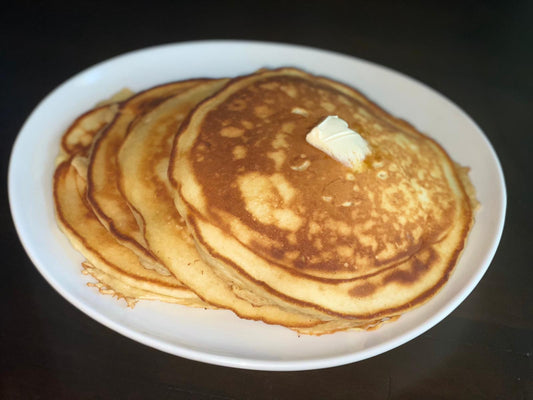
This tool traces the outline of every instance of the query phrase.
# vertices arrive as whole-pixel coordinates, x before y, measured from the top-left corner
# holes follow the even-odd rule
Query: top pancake
[[[265,289],[273,299],[288,299],[304,309],[346,318],[367,319],[395,315],[424,302],[445,283],[461,252],[473,218],[470,200],[463,186],[464,172],[457,168],[440,146],[407,123],[388,114],[358,92],[342,84],[293,69],[265,71],[235,80],[214,96],[200,105],[183,125],[172,155],[169,173],[170,182],[176,189],[176,205],[188,224],[202,254],[216,268],[233,271]],[[339,115],[370,144],[372,152],[360,170],[352,171],[305,142],[305,135],[328,115]]]

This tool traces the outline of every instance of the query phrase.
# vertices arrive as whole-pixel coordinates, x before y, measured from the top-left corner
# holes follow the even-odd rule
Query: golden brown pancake
[[[288,326],[302,332],[310,328],[320,332],[330,332],[332,328],[328,318],[320,319],[290,308],[290,303],[284,309],[264,299],[261,294],[246,288],[239,281],[238,277],[231,278],[216,272],[200,258],[183,220],[175,208],[167,173],[168,161],[173,140],[182,118],[186,116],[196,103],[221,88],[228,80],[205,81],[174,98],[168,100],[151,113],[147,113],[138,123],[138,127],[130,132],[121,147],[118,158],[118,163],[120,170],[120,188],[128,202],[143,222],[143,231],[149,248],[178,279],[185,284],[207,302],[215,306],[230,309],[242,317]]]
[[[115,116],[118,110],[118,104],[112,103],[88,111],[76,119],[67,130],[63,136],[61,141],[60,154],[58,161],[61,161],[77,153],[87,153],[92,144],[96,134],[102,131],[112,120]]]
[[[126,92],[79,117],[63,137],[54,180],[54,196],[58,223],[71,242],[87,259],[83,272],[96,278],[98,291],[125,299],[129,304],[144,299],[231,310],[241,317],[286,326],[300,333],[316,335],[349,329],[373,329],[430,299],[446,282],[463,248],[477,202],[466,169],[453,163],[440,146],[407,123],[388,114],[360,93],[340,83],[289,68],[271,71],[265,70],[229,81],[200,79],[157,86],[134,96]],[[307,143],[304,136],[328,115],[339,115],[368,142],[372,152],[357,169],[349,169]]]
[[[145,213],[140,215],[140,220],[148,222],[148,226],[155,230],[155,235],[148,229],[149,239],[158,238],[168,241],[169,237],[159,234],[164,226],[181,228],[180,236],[170,237],[173,255],[172,260],[191,282],[190,277],[200,276],[201,280],[197,284],[208,298],[216,300],[220,297],[223,305],[231,307],[236,305],[241,314],[245,317],[292,325],[305,329],[320,322],[299,314],[295,315],[263,303],[263,299],[238,287],[235,283],[229,285],[217,276],[201,261],[182,219],[175,209],[169,192],[166,169],[174,135],[181,121],[196,103],[223,85],[226,80],[214,81],[198,81],[192,89],[165,100],[143,115],[136,123],[135,128],[130,130],[121,148],[121,180],[123,193],[129,193],[127,184],[142,189],[137,194],[140,202],[139,209]],[[101,293],[123,298],[131,305],[140,300],[156,300],[207,307],[213,307],[198,299],[171,277],[166,277],[145,269],[133,252],[118,243],[94,215],[85,200],[87,160],[79,155],[62,163],[56,170],[55,187],[58,221],[62,229],[66,233],[74,247],[82,252],[89,261],[84,263],[84,272],[93,276],[98,282],[93,284]],[[199,274],[191,273],[191,263]],[[83,146],[84,155],[91,146]],[[162,245],[161,240],[155,246],[156,251]],[[133,192],[134,202],[137,195]],[[93,133],[91,137],[99,137]]]
[[[145,115],[169,98],[176,96],[195,85],[192,81],[171,83],[155,87],[138,94],[121,103],[119,108],[113,120],[99,136],[96,140],[90,158],[88,173],[88,183],[87,198],[94,212],[101,222],[113,235],[120,243],[134,251],[146,267],[155,270],[164,275],[170,274],[148,248],[137,219],[118,189],[118,170],[116,156],[123,141],[129,133]]]
[[[213,93],[227,83],[228,79],[214,80],[193,80],[185,83],[187,89],[177,95],[170,97],[137,118],[135,126],[129,130],[122,143],[117,148],[118,152],[115,156],[117,162],[116,166],[118,190],[135,216],[144,233],[147,218],[153,215],[158,218],[160,223],[167,223],[171,220],[177,218],[176,223],[185,229],[185,224],[173,206],[172,199],[169,195],[168,178],[167,171],[172,143],[181,123],[192,109],[202,100]],[[193,244],[192,238],[185,232],[182,239]],[[189,262],[198,258],[196,253]]]
[[[147,271],[134,253],[120,245],[110,233],[103,227],[87,204],[86,197],[87,157],[92,146],[92,142],[113,118],[119,106],[114,102],[124,98],[126,94],[131,92],[122,91],[105,102],[105,106],[100,106],[85,113],[74,121],[64,134],[61,143],[61,147],[57,162],[58,166],[54,175],[54,200],[58,224],[76,249],[80,251],[89,261],[83,263],[84,271],[96,279],[97,283],[89,285],[98,287],[100,292],[123,298],[132,306],[138,299],[154,300],[207,307],[199,299],[173,277],[164,277],[153,271]]]
[[[88,205],[85,198],[86,186],[86,180],[78,171],[76,167],[76,155],[73,159],[62,162],[57,168],[54,177],[54,197],[58,224],[62,230],[66,234],[74,248],[81,252],[90,263],[85,265],[86,270],[99,281],[100,289],[112,290],[115,295],[126,298],[130,302],[139,299],[145,299],[158,300],[194,306],[207,306],[200,299],[171,276],[164,276],[154,271],[143,267],[135,253],[118,243],[115,239],[101,224]]]
[[[115,117],[118,111],[120,102],[125,100],[134,94],[128,89],[123,89],[104,101],[98,103],[96,107],[84,113],[77,118],[73,122],[62,136],[59,155],[56,161],[56,165],[73,155],[79,153],[87,154],[89,151],[97,134],[104,130]]]
[[[464,246],[473,218],[471,201],[462,183],[464,172],[458,169],[439,145],[407,123],[388,114],[360,93],[342,84],[293,69],[265,71],[235,80],[195,109],[181,129],[172,154],[169,170],[170,181],[176,191],[175,204],[186,221],[202,256],[217,272],[229,280],[239,278],[242,286],[283,308],[289,303],[293,309],[323,319],[325,314],[336,320],[342,329],[396,316],[423,303],[436,293],[448,279]],[[305,139],[307,133],[328,115],[339,115],[370,144],[372,152],[359,171],[351,170],[308,144]]]

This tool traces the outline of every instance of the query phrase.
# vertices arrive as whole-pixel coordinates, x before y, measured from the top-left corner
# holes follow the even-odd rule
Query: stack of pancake
[[[84,272],[93,276],[100,291],[123,298],[132,305],[139,300],[157,300],[198,307],[230,309],[240,317],[285,326],[301,333],[318,335],[348,329],[372,329],[429,300],[448,279],[464,247],[477,202],[465,168],[456,165],[439,145],[404,121],[391,116],[354,89],[334,81],[287,67],[230,79],[200,79],[164,84],[136,94],[124,92],[77,118],[63,136],[54,179],[54,197],[58,224],[76,249],[85,256]],[[306,142],[306,135],[327,116],[337,115],[366,140],[372,152],[358,169],[350,169]]]

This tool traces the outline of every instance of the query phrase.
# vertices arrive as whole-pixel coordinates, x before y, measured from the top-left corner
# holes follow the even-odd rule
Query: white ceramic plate
[[[213,364],[260,370],[298,370],[328,367],[358,361],[390,350],[425,332],[454,310],[474,288],[488,267],[497,247],[502,232],[506,206],[506,193],[502,171],[495,152],[478,126],[454,104],[428,87],[400,73],[356,58],[320,50],[289,45],[240,41],[208,41],[167,45],[138,51],[117,57],[88,69],[71,78],[46,97],[31,114],[18,136],[11,157],[9,175],[9,195],[12,214],[21,240],[32,261],[50,284],[70,302],[91,317],[114,330],[139,342],[176,355]],[[471,176],[482,206],[461,259],[447,285],[425,305],[372,332],[344,332],[318,337],[299,336],[288,329],[239,319],[227,311],[208,311],[154,302],[141,302],[132,311],[122,302],[100,294],[85,285],[89,279],[80,274],[82,257],[73,250],[55,224],[51,187],[54,162],[62,133],[76,116],[126,86],[137,91],[160,83],[195,77],[227,77],[252,72],[260,67],[297,66],[310,72],[328,76],[352,85],[397,116],[404,118],[440,142],[457,162],[471,167]]]

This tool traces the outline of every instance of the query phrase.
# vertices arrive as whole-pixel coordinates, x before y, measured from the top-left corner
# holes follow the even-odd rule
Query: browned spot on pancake
[[[430,253],[426,260],[422,260],[417,257],[413,258],[410,263],[411,263],[409,268],[405,270],[404,269],[400,269],[392,271],[391,273],[384,277],[383,282],[384,284],[388,284],[392,282],[398,283],[402,285],[409,285],[421,279],[420,277],[428,271],[429,267],[435,263],[438,256],[433,250],[430,250]]]
[[[235,100],[227,106],[228,110],[233,111],[241,111],[247,108],[247,102],[242,99],[237,99]]]
[[[376,286],[370,283],[366,283],[354,287],[349,291],[349,295],[353,297],[365,297],[370,295],[375,292],[376,288]]]

